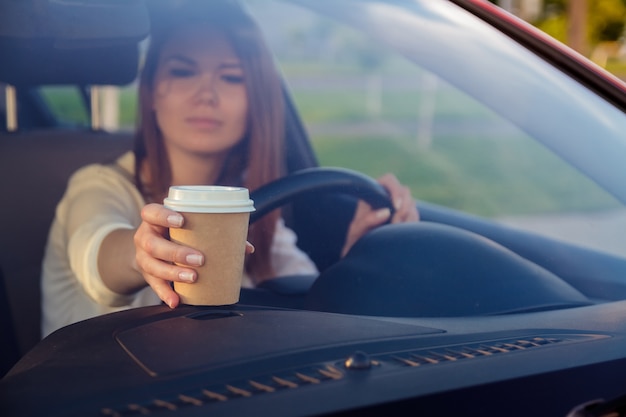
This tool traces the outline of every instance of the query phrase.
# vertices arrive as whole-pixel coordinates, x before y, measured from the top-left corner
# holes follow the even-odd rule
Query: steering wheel
[[[304,308],[342,313],[387,316],[462,316],[500,314],[582,306],[591,303],[583,295],[555,275],[498,244],[478,234],[455,227],[431,222],[422,221],[417,223],[396,224],[378,228],[363,236],[345,257],[304,286]],[[264,186],[251,193],[256,210],[251,216],[251,223],[304,193],[343,193],[362,199],[376,209],[385,207],[394,210],[388,194],[380,184],[364,174],[342,168],[312,168],[296,172]],[[272,284],[279,284],[279,279],[266,281]]]
[[[381,185],[370,177],[352,170],[341,168],[310,168],[298,171],[260,187],[251,193],[251,198],[254,202],[255,210],[250,217],[250,223],[255,222],[266,214],[301,195],[312,193],[340,193],[349,195],[363,200],[369,204],[375,209],[384,208],[389,208],[393,216],[394,209],[387,190]]]

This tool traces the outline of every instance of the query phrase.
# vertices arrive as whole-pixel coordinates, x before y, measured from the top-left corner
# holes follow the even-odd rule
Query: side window
[[[57,121],[64,125],[89,126],[89,118],[88,111],[80,91],[76,86],[49,86],[40,88],[41,94],[47,106]]]
[[[96,87],[96,92],[98,96],[99,110],[99,121],[102,128],[109,131],[126,130],[132,129],[135,125],[137,93],[135,83],[125,87],[103,86]],[[86,102],[77,86],[47,86],[40,89],[43,99],[57,121],[63,125],[89,127],[91,120]]]
[[[138,101],[138,87],[136,83],[132,83],[130,85],[119,88],[119,102],[118,125],[119,130],[131,130],[135,128],[136,124]]]

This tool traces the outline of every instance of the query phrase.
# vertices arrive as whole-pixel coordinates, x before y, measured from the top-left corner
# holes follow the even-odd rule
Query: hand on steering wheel
[[[252,223],[271,211],[287,203],[300,195],[311,193],[340,193],[356,197],[360,200],[348,231],[342,252],[342,256],[346,254],[349,248],[361,237],[370,230],[385,223],[397,223],[417,221],[419,217],[415,202],[408,187],[402,186],[393,174],[387,174],[375,181],[371,178],[358,172],[341,168],[330,168],[326,167],[305,169],[291,174],[266,185],[252,192],[251,197],[255,203],[256,212],[252,213],[250,218]]]
[[[386,174],[377,180],[389,193],[394,209],[393,215],[389,207],[374,209],[367,203],[361,200],[359,202],[346,236],[346,240],[341,253],[342,257],[347,253],[354,243],[366,233],[372,229],[386,223],[395,223],[414,222],[419,220],[419,216],[415,202],[408,187],[402,185],[393,174]]]

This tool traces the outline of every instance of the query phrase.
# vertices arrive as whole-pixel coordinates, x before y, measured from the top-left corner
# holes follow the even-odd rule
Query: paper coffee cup
[[[182,303],[194,305],[227,305],[237,303],[239,299],[242,280],[250,211],[254,211],[254,206],[247,189],[239,187],[205,186],[171,186],[163,206],[181,213],[185,219],[182,228],[170,228],[170,240],[201,251],[206,259],[203,266],[194,268],[198,274],[197,281],[193,283],[174,282],[174,289],[179,294]]]

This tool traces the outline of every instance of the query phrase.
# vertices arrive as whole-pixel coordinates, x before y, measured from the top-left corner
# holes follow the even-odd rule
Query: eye
[[[232,84],[240,84],[244,82],[244,76],[241,74],[224,74],[220,77],[226,82]]]
[[[196,73],[196,71],[192,69],[188,68],[182,68],[178,67],[180,68],[171,68],[168,70],[168,74],[173,77],[178,78],[185,78],[194,76]]]

